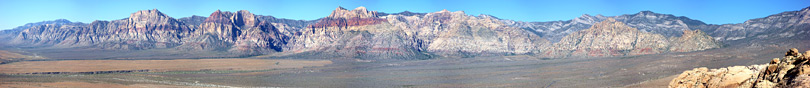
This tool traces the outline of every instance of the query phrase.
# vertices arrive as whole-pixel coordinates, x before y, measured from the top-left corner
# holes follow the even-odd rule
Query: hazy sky
[[[339,0],[215,0],[77,0],[0,0],[0,24],[0,29],[8,29],[28,23],[58,19],[67,19],[73,21],[89,23],[95,20],[115,20],[125,18],[131,13],[141,10],[157,9],[166,14],[175,18],[188,17],[194,15],[206,16],[218,9],[225,11],[247,10],[255,14],[273,16],[281,18],[311,20],[327,16],[338,6],[350,9],[363,6],[370,10],[391,13],[407,11],[427,13],[447,9],[451,11],[464,11],[470,15],[489,14],[504,19],[523,21],[545,21],[568,20],[578,17],[584,14],[612,16],[626,14],[633,14],[640,11],[649,10],[657,13],[672,14],[678,16],[684,16],[713,24],[740,23],[753,18],[758,18],[786,11],[794,11],[810,6],[810,0]]]

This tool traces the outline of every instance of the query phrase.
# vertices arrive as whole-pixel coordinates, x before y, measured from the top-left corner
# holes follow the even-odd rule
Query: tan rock
[[[680,37],[674,37],[670,38],[670,42],[672,46],[670,47],[670,51],[677,52],[687,52],[703,50],[717,48],[721,47],[722,45],[719,41],[715,40],[715,39],[704,32],[700,30],[684,30],[682,36]]]
[[[775,59],[766,65],[754,65],[745,67],[741,66],[735,66],[726,68],[712,69],[708,71],[703,68],[687,71],[686,71],[676,78],[671,81],[669,87],[672,88],[716,88],[720,87],[727,88],[731,87],[742,88],[749,88],[753,87],[760,88],[775,88],[773,87],[787,88],[810,87],[808,83],[810,83],[810,70],[810,64],[807,59],[799,54],[796,48],[788,50],[784,59]]]
[[[557,43],[547,51],[546,55],[554,57],[576,56],[581,57],[604,57],[615,56],[636,55],[653,54],[662,53],[668,51],[667,49],[670,45],[669,41],[663,36],[659,34],[655,34],[641,31],[635,28],[630,27],[621,22],[619,22],[611,18],[607,19],[607,20],[594,24],[591,28],[573,33],[564,37],[561,41]]]

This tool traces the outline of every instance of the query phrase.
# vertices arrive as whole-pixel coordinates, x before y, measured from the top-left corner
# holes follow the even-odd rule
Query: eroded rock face
[[[349,57],[372,58],[391,58],[422,59],[436,55],[451,57],[462,57],[469,56],[523,54],[540,52],[544,46],[548,46],[548,41],[541,38],[532,32],[506,25],[499,19],[493,17],[483,16],[469,16],[460,11],[454,12],[444,10],[438,12],[430,13],[423,15],[390,15],[373,18],[364,18],[360,17],[345,19],[334,17],[335,13],[306,28],[301,31],[301,35],[294,38],[288,46],[288,50],[298,53],[313,53]],[[378,19],[383,21],[366,22],[363,19]],[[362,14],[369,11],[354,11],[353,9],[354,14]],[[333,24],[337,23],[337,25],[322,25],[322,23]],[[359,23],[357,26],[352,23]],[[350,23],[345,25],[341,23]]]
[[[577,56],[594,57],[617,56],[633,55],[652,54],[666,52],[670,42],[662,35],[639,31],[638,29],[629,27],[623,23],[612,19],[608,19],[596,24],[588,29],[573,33],[565,37],[559,42],[554,44],[551,50],[546,52],[546,55],[553,56]]]
[[[669,87],[672,88],[730,88],[728,87],[737,88],[773,88],[777,87],[782,88],[803,88],[810,87],[808,85],[810,78],[810,63],[807,62],[810,61],[810,50],[803,54],[801,54],[796,48],[789,50],[783,59],[774,58],[769,64],[746,66],[736,66],[725,68],[714,69],[698,68],[684,72],[670,82]]]
[[[241,10],[234,13],[230,12],[224,12],[217,10],[208,17],[199,27],[200,31],[195,31],[194,34],[187,36],[189,37],[181,48],[183,49],[198,50],[225,50],[233,52],[246,53],[253,53],[257,54],[275,52],[282,52],[281,47],[286,44],[291,33],[282,28],[278,28],[271,23],[258,20],[258,17],[251,13],[245,10]]]
[[[721,47],[722,44],[712,38],[701,31],[683,30],[684,34],[680,37],[672,37],[668,40],[664,35],[641,31],[638,29],[630,27],[624,23],[609,17],[608,19],[595,24],[589,29],[578,31],[564,37],[558,42],[551,47],[543,55],[551,57],[600,57],[623,56],[654,54],[670,52],[685,52],[710,49]]]
[[[462,11],[451,12],[446,10],[425,14],[421,21],[417,21],[415,22],[424,25],[419,31],[419,37],[424,41],[426,40],[428,44],[426,48],[427,52],[432,52],[439,55],[448,56],[465,56],[490,55],[525,54],[532,53],[538,53],[543,51],[545,47],[549,46],[550,42],[529,31],[509,26],[503,23],[503,21],[494,17],[486,15],[476,16],[468,16]]]
[[[723,45],[721,43],[713,38],[702,31],[698,30],[685,30],[684,29],[682,37],[674,37],[670,38],[670,42],[674,44],[670,47],[670,51],[677,52],[686,52],[703,50],[715,48],[719,48]]]
[[[337,8],[328,16],[325,18],[376,18],[377,16],[377,11],[369,11],[364,7],[360,6],[362,7],[358,7],[353,10],[348,10],[342,7],[339,7]]]
[[[368,25],[378,24],[380,23],[388,21],[377,17],[377,11],[369,11],[364,7],[359,7],[353,10],[347,10],[341,7],[338,7],[337,9],[333,11],[330,15],[322,19],[321,19],[316,23],[308,26],[308,28],[316,28],[337,27],[359,26]]]

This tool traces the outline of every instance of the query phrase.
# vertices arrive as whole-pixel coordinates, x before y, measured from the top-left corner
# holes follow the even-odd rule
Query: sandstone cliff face
[[[377,12],[375,11],[369,11],[364,7],[359,7],[353,10],[346,10],[345,8],[339,7],[337,9],[333,11],[330,15],[322,19],[321,19],[316,23],[308,26],[308,28],[316,28],[337,27],[341,27],[358,26],[369,25],[378,24],[386,21],[388,21],[377,17]]]
[[[715,48],[719,48],[723,45],[721,43],[705,33],[703,31],[697,30],[691,31],[693,30],[684,30],[682,36],[680,37],[674,37],[670,38],[670,42],[674,44],[670,47],[670,51],[677,52],[686,52],[703,50]]]
[[[789,50],[783,59],[776,58],[769,63],[770,64],[746,66],[737,66],[726,68],[713,69],[701,68],[697,68],[693,70],[686,71],[671,81],[669,85],[670,88],[716,88],[721,87],[726,88],[730,87],[743,88],[773,88],[777,87],[782,88],[803,88],[810,87],[810,63],[807,62],[810,61],[810,50],[802,55],[796,48]]]
[[[490,54],[495,55],[518,54],[537,53],[543,51],[542,47],[546,47],[551,43],[532,32],[506,25],[499,19],[489,16],[484,15],[480,16],[467,16],[463,11],[453,12],[445,10],[426,14],[419,23],[426,25],[420,31],[418,36],[423,40],[427,40],[428,45],[425,49],[429,52],[433,52],[440,55],[449,56],[466,56],[485,55]],[[434,29],[427,29],[431,27]]]
[[[251,13],[245,10],[242,10],[235,13],[227,12],[223,12],[218,10],[213,13],[202,23],[197,28],[201,30],[195,31],[192,35],[188,35],[186,42],[180,48],[184,49],[199,50],[225,50],[233,52],[255,54],[275,52],[280,52],[283,45],[286,44],[291,33],[282,28],[278,28],[271,23],[258,20],[258,17]]]
[[[339,7],[337,8],[328,16],[325,18],[376,18],[377,16],[377,11],[369,11],[364,7],[360,6],[352,10],[348,10],[342,7]]]
[[[397,58],[420,59],[429,57],[433,54],[443,56],[453,57],[476,56],[483,54],[499,55],[518,54],[524,54],[541,51],[541,47],[548,44],[547,41],[528,31],[503,24],[500,20],[493,17],[481,16],[469,16],[461,12],[440,11],[423,15],[390,15],[379,17],[373,15],[349,16],[345,16],[345,14],[366,14],[374,11],[366,11],[363,7],[347,12],[339,8],[331,15],[308,27],[302,30],[301,35],[294,37],[288,49],[297,52],[304,52],[351,57],[372,58]],[[325,23],[338,25],[323,25]],[[342,19],[347,17],[351,19]]]

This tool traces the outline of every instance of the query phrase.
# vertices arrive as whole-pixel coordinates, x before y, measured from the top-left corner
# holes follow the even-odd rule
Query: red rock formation
[[[219,10],[218,10],[214,12],[210,15],[209,16],[204,22],[210,22],[224,24],[231,24],[230,21],[231,23],[229,16],[233,13],[227,12],[222,12]]]
[[[369,11],[363,7],[359,7],[353,10],[346,10],[345,8],[339,7],[337,9],[332,12],[329,16],[322,19],[318,22],[314,24],[307,26],[309,28],[317,28],[334,27],[338,27],[359,26],[377,24],[383,22],[387,22],[387,20],[380,18],[376,17],[377,13],[376,11]]]

